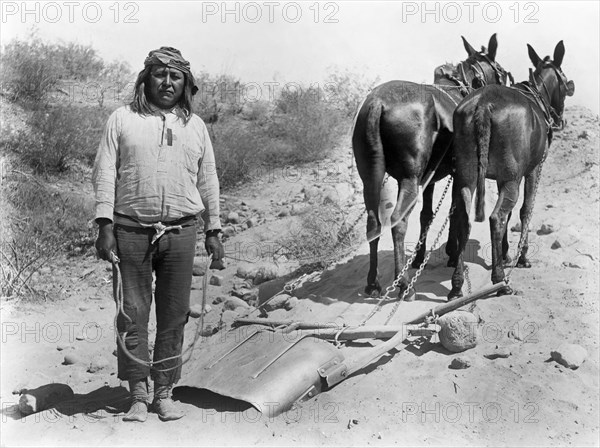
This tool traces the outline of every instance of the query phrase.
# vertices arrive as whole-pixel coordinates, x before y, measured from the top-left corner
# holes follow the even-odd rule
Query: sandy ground
[[[516,269],[511,277],[516,295],[489,298],[467,307],[480,319],[480,345],[459,355],[471,362],[469,369],[453,370],[448,367],[456,355],[442,348],[436,336],[429,341],[415,340],[404,350],[393,351],[334,387],[273,418],[261,414],[246,403],[188,386],[198,379],[197,364],[206,358],[207,350],[224,331],[196,343],[192,361],[184,366],[184,377],[174,395],[187,414],[179,421],[163,423],[152,413],[144,424],[122,422],[120,411],[126,408],[127,389],[116,377],[115,341],[112,326],[114,313],[108,265],[92,256],[54,260],[36,281],[52,284],[61,291],[61,299],[45,303],[5,301],[1,304],[2,334],[1,368],[2,446],[368,446],[507,446],[597,446],[599,442],[598,262],[599,258],[598,119],[583,108],[567,108],[568,127],[554,140],[543,173],[530,232],[532,269]],[[250,249],[258,247],[264,257],[258,260],[254,251],[249,261],[269,261],[269,244],[290,228],[294,216],[278,216],[280,208],[298,201],[304,187],[322,190],[333,177],[317,175],[336,167],[335,184],[350,192],[344,199],[350,211],[360,210],[362,199],[348,141],[342,143],[339,156],[292,179],[275,173],[239,191],[226,191],[224,209],[237,210],[245,203],[249,213],[257,215],[257,225],[230,238],[225,245],[229,258],[221,286],[209,286],[208,295],[211,310],[206,316],[207,323],[219,322],[223,304],[212,303],[217,296],[229,296],[240,262],[233,258],[248,258]],[[372,311],[375,301],[363,295],[368,265],[368,245],[364,241],[354,253],[307,281],[292,294],[300,299],[294,309],[269,312],[269,318],[356,324]],[[451,273],[443,249],[444,233],[417,285],[417,301],[401,303],[391,322],[399,324],[445,301]],[[23,387],[33,388],[50,383],[68,383],[76,397],[44,412],[23,418],[14,407],[19,397],[12,392]],[[490,252],[488,223],[474,223],[467,257],[473,291],[489,284]],[[550,353],[564,342],[581,344],[589,355],[578,370],[568,369],[551,360]],[[380,275],[384,286],[392,282],[393,258],[391,238],[387,231],[380,244]],[[339,347],[339,353],[348,359],[371,348],[369,341]],[[278,279],[260,285],[260,295],[263,300],[278,291],[285,281]],[[383,324],[395,303],[387,303],[368,323]],[[203,277],[194,277],[192,303],[201,303]],[[418,213],[412,213],[407,242],[416,242]],[[191,319],[186,331],[186,342],[192,341],[199,320]],[[79,355],[81,362],[64,366],[65,352]],[[103,359],[106,365],[95,373],[88,372],[89,363]],[[442,223],[443,217],[437,219],[428,238],[430,246]],[[495,187],[488,183],[488,212],[493,207]],[[487,359],[500,348],[511,353],[507,358]],[[536,234],[543,223],[554,227],[549,235]],[[514,253],[519,234],[510,232],[511,249]],[[222,316],[227,324],[237,315],[230,310]],[[295,266],[280,260],[282,272]],[[518,213],[514,213],[509,227],[516,225]],[[442,214],[449,210],[447,199],[442,207]],[[557,240],[561,247],[551,248]]]

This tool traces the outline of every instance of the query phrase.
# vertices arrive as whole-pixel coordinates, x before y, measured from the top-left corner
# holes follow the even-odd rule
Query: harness
[[[515,85],[515,90],[536,104],[541,110],[544,115],[544,119],[547,126],[547,133],[551,134],[553,130],[556,130],[564,128],[563,112],[559,114],[549,101],[551,96],[545,83],[541,79],[541,85],[544,89],[545,95],[543,95],[531,69],[530,70],[530,80]],[[552,68],[555,72],[559,81],[568,89],[566,77],[562,71],[552,64],[548,62],[546,65]]]

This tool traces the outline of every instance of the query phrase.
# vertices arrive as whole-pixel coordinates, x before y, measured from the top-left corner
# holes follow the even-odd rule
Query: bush
[[[67,172],[76,160],[82,161],[88,165],[92,164],[109,111],[100,107],[71,105],[65,106],[42,107],[33,112],[28,121],[28,128],[8,137],[8,141],[2,142],[6,147],[16,152],[25,163],[33,169],[34,173],[47,175]]]

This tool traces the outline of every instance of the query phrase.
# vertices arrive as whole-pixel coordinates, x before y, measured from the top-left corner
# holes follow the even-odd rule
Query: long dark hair
[[[146,90],[146,82],[150,74],[152,66],[148,65],[138,74],[134,88],[134,96],[130,106],[133,111],[141,115],[155,115],[157,112],[157,108],[152,106],[147,99]],[[192,88],[195,84],[191,74],[184,73],[184,90],[177,104],[175,112],[185,125],[191,118],[193,114],[192,95]]]

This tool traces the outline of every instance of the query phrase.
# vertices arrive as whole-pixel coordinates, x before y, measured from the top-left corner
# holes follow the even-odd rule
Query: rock
[[[257,221],[256,218],[249,218],[246,222],[246,226],[249,228],[254,227],[257,225]]]
[[[240,218],[238,213],[233,211],[228,213],[226,220],[227,223],[237,224],[240,222]]]
[[[82,358],[78,353],[74,352],[69,352],[64,355],[64,359],[63,364],[66,365],[80,364],[84,362]]]
[[[221,286],[223,281],[223,276],[213,274],[210,279],[209,282],[210,285],[217,286]]]
[[[227,324],[231,324],[237,317],[238,315],[235,311],[231,310],[225,310],[222,314],[222,319],[223,323]]]
[[[441,328],[439,335],[440,341],[445,348],[452,352],[461,352],[476,346],[478,341],[478,328],[477,330],[478,321],[477,317],[471,313],[466,311],[453,311],[439,318],[438,323]]]
[[[204,337],[209,337],[215,334],[219,331],[220,327],[219,328],[218,324],[213,323],[209,323],[207,324],[206,324],[202,330],[201,329],[200,335]]]
[[[286,217],[290,215],[290,211],[289,208],[285,207],[284,207],[278,212],[277,216],[280,217]]]
[[[19,411],[24,415],[28,415],[40,412],[52,408],[62,401],[69,400],[74,398],[74,392],[67,384],[53,383],[38,387],[38,388],[29,390],[25,389],[19,400]]]
[[[225,301],[223,308],[226,310],[234,310],[239,307],[247,308],[249,306],[248,305],[245,301],[240,298],[236,297],[231,297]]]
[[[226,298],[222,296],[217,296],[213,301],[212,303],[216,305],[222,303]]]
[[[284,307],[288,311],[294,308],[298,303],[299,301],[297,297],[293,296],[286,301]]]
[[[110,366],[110,364],[106,358],[102,356],[97,356],[93,358],[88,367],[87,372],[91,373],[95,373],[106,368]]]
[[[508,358],[512,353],[508,348],[504,347],[498,347],[492,352],[484,355],[486,358],[491,360],[499,358]]]
[[[278,277],[279,273],[279,268],[272,263],[268,263],[259,267],[255,276],[254,277],[254,284],[257,285],[274,279]]]
[[[83,304],[78,307],[79,311],[83,311],[81,312],[88,311],[90,308],[90,306],[86,304]]]
[[[235,232],[235,227],[231,226],[227,226],[222,229],[223,236],[228,237],[235,235],[236,231]]]
[[[562,247],[562,246],[558,239],[554,241],[551,246],[551,249],[558,249]]]
[[[249,209],[248,205],[247,205],[244,203],[242,203],[241,208],[242,211],[247,212]]]
[[[65,343],[59,343],[58,345],[57,343],[56,349],[59,351],[68,350],[66,349],[70,349],[74,348],[70,345]]]
[[[551,352],[551,358],[558,363],[566,367],[574,370],[580,367],[587,357],[588,354],[585,348],[577,344],[563,343],[556,350]]]
[[[265,311],[273,311],[279,309],[284,309],[288,311],[294,308],[299,302],[298,298],[285,293],[276,296],[271,299],[264,307]]]
[[[309,205],[305,204],[293,204],[290,213],[293,216],[301,215],[307,213],[311,208]]]
[[[302,189],[302,193],[304,193],[305,201],[310,201],[315,199],[319,196],[320,192],[319,191],[316,187],[312,186],[306,186]]]
[[[464,357],[461,356],[454,358],[449,366],[449,368],[454,369],[466,369],[470,367],[471,365],[471,361]]]
[[[511,229],[512,232],[521,232],[522,228],[521,226],[521,222],[520,221],[516,223]]]
[[[542,225],[538,231],[537,230],[537,235],[548,235],[554,232],[554,226],[551,224],[542,224]]]
[[[202,305],[200,304],[197,304],[190,306],[190,317],[195,318],[199,318],[202,314]],[[204,312],[205,314],[209,313],[212,309],[209,304],[205,305]]]
[[[193,269],[192,274],[194,276],[204,276],[206,272],[206,258],[204,257],[194,257]]]

